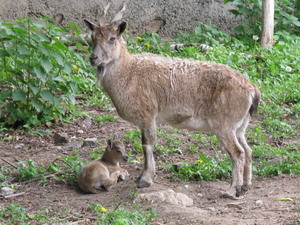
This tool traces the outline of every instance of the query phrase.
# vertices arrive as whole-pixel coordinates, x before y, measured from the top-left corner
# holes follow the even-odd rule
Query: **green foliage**
[[[229,11],[236,16],[241,16],[242,20],[238,26],[234,28],[235,33],[239,35],[251,37],[252,35],[256,35],[260,34],[261,20],[262,16],[262,0],[224,0],[225,3],[231,2],[235,7],[235,9],[230,9]],[[297,13],[297,0],[285,0],[283,1],[279,0],[275,0],[275,13],[274,17],[275,23],[275,29],[278,30],[291,32],[292,31],[297,32],[297,29],[300,27],[299,16]]]
[[[253,157],[254,161],[253,166],[253,174],[261,176],[275,176],[281,174],[287,174],[291,175],[300,173],[300,153],[298,148],[292,146],[288,146],[284,148],[276,148],[266,144],[262,144],[264,145],[256,146],[252,147],[253,151]]]
[[[22,166],[18,167],[18,174],[19,172],[18,180],[22,181],[29,180],[35,178],[39,175],[39,171],[35,164],[32,160],[28,160],[30,161],[21,161],[20,164]]]
[[[117,117],[114,115],[110,114],[108,115],[98,116],[95,118],[97,122],[98,122],[102,123],[107,121],[110,122],[115,122],[117,121]]]
[[[96,223],[98,225],[108,225],[106,224],[115,225],[146,225],[154,219],[157,215],[156,211],[152,210],[147,211],[143,211],[140,207],[134,206],[132,211],[129,211],[121,207],[117,207],[117,208],[113,210],[109,210],[100,205],[96,204],[91,204],[90,206],[92,210],[96,213],[99,219]]]
[[[198,26],[195,28],[193,33],[182,33],[178,34],[175,38],[176,42],[180,43],[184,42],[185,43],[196,43],[207,44],[212,46],[221,44],[221,43],[225,44],[231,42],[234,38],[232,37],[228,34],[219,30],[217,27],[198,22]]]
[[[37,167],[34,161],[30,160],[20,162],[20,166],[17,168],[18,172],[18,177],[17,177],[19,181],[25,181],[34,179],[39,180],[46,185],[48,178],[52,178],[57,181],[69,184],[70,185],[75,186],[77,182],[77,179],[83,166],[85,162],[79,159],[80,158],[80,154],[73,150],[73,156],[67,156],[61,157],[50,163],[48,167]]]
[[[185,180],[194,180],[198,181],[203,180],[215,180],[229,177],[231,173],[231,163],[229,159],[227,158],[220,160],[215,157],[215,158],[206,157],[204,153],[200,153],[199,156],[199,160],[198,160],[194,163],[188,163],[183,166],[184,167],[179,167],[177,173],[174,174],[174,176],[179,177]]]
[[[51,223],[51,224],[55,223],[55,224],[59,223],[59,224],[63,223],[66,224],[70,218],[75,219],[76,219],[82,215],[78,214],[75,214],[70,217],[70,212],[55,212],[57,216],[53,216],[53,210],[50,208],[39,210],[33,214],[34,213],[29,213],[27,209],[18,204],[12,203],[6,207],[0,206],[0,223],[4,225],[9,225],[20,224],[24,225],[35,224],[46,224]]]
[[[35,21],[27,18],[23,18],[14,23],[8,23],[0,22],[0,66],[0,84],[0,122],[4,125],[17,126],[21,125],[25,128],[29,128],[37,125],[43,122],[53,120],[61,120],[65,114],[72,110],[71,105],[75,104],[75,98],[77,92],[87,90],[90,86],[91,79],[85,79],[92,75],[87,72],[88,65],[88,61],[83,59],[82,56],[66,45],[67,40],[64,34],[69,30],[57,27],[51,23],[46,18],[42,21]],[[78,28],[72,25],[72,29],[73,34],[78,34]],[[82,49],[83,47],[77,42],[76,47]],[[41,22],[47,25],[40,25]]]

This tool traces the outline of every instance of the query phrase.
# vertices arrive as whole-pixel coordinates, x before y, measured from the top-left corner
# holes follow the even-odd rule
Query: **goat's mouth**
[[[98,72],[104,72],[105,66],[105,64],[104,63],[100,63],[96,66],[98,70]]]

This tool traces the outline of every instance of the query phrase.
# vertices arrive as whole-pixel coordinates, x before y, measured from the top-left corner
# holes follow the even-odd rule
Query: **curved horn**
[[[116,13],[112,20],[110,22],[111,24],[118,21],[122,19],[123,14],[124,10],[125,12],[126,6],[127,1],[124,1],[122,6],[118,13]]]
[[[105,23],[105,19],[106,15],[111,3],[111,1],[109,1],[104,8],[102,13],[99,19],[99,22],[100,26],[104,24]]]

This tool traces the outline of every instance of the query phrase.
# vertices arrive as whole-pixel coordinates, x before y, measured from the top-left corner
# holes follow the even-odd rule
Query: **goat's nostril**
[[[99,58],[98,57],[97,55],[92,55],[90,58],[91,61],[93,61]]]

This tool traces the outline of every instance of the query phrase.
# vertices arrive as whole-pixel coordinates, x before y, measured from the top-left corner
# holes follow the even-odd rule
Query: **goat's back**
[[[253,99],[258,90],[243,74],[225,65],[209,62],[184,59],[163,57],[148,53],[144,54],[132,55],[131,66],[125,65],[121,71],[112,71],[118,75],[110,76],[106,75],[103,83],[106,90],[112,99],[120,115],[124,118],[138,125],[141,118],[156,117],[157,122],[164,122],[173,125],[180,124],[187,119],[193,118],[190,123],[196,120],[200,121],[204,121],[208,118],[227,118],[231,120],[239,120],[247,114],[250,108]]]

